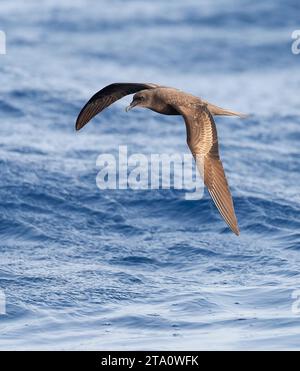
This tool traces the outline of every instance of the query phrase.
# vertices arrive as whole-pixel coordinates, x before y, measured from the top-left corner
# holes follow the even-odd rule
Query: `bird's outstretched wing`
[[[159,86],[155,84],[139,83],[115,83],[107,86],[102,89],[93,96],[86,104],[81,111],[77,119],[76,124],[76,130],[80,130],[84,126],[95,116],[103,110],[112,104],[116,101],[127,95],[135,93],[141,90],[157,88]]]
[[[212,115],[204,103],[182,114],[185,120],[187,131],[187,143],[196,161],[201,174],[204,178],[204,182],[214,202],[220,213],[228,225],[235,234],[239,236],[239,229],[237,220],[231,195],[223,167],[219,154],[218,141],[216,126]]]

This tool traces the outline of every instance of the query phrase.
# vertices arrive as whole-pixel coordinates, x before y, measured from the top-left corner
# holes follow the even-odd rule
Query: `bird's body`
[[[175,106],[176,96],[180,94],[181,92],[175,89],[171,88],[165,88],[161,87],[163,88],[158,88],[151,90],[152,100],[152,104],[148,107],[146,108],[148,108],[155,112],[166,115],[180,115],[180,113],[174,108]]]
[[[179,115],[183,116],[185,122],[187,133],[187,143],[196,161],[197,165],[212,198],[220,213],[228,225],[235,234],[239,235],[239,229],[229,188],[219,154],[218,137],[213,115],[227,115],[244,116],[239,113],[223,109],[192,95],[174,88],[160,86],[155,84],[121,83],[109,85],[101,90],[92,97],[83,108],[78,117],[76,124],[76,129],[79,130],[97,114],[117,100],[129,94],[135,94],[132,102],[127,110],[131,109],[136,106],[144,107],[161,114],[168,115]]]

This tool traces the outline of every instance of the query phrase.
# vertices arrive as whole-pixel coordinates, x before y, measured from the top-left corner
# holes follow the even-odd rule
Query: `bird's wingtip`
[[[240,231],[238,226],[234,226],[236,227],[232,228],[232,230],[235,234],[236,236],[240,236]]]
[[[75,130],[77,131],[81,130],[84,125],[79,119],[80,118],[78,118],[75,125]]]

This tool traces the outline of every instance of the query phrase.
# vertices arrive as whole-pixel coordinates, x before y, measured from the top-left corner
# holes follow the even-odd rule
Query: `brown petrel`
[[[126,109],[126,112],[137,106],[147,108],[159,113],[167,115],[182,115],[186,124],[187,136],[187,144],[192,153],[205,184],[217,208],[227,224],[236,235],[239,235],[239,229],[231,195],[221,160],[219,154],[219,149],[217,132],[213,115],[221,115],[246,117],[243,114],[218,107],[197,97],[174,88],[167,87],[154,84],[142,83],[115,83],[105,87],[94,95],[86,104],[81,111],[76,122],[76,130],[80,130],[84,126],[96,115],[116,101],[127,95],[134,94],[132,102]]]

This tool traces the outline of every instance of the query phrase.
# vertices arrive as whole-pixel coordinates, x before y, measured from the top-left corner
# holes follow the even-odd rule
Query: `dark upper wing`
[[[205,104],[195,109],[183,114],[187,129],[187,141],[190,149],[197,162],[198,167],[202,176],[204,175],[204,182],[214,202],[220,213],[228,225],[235,234],[239,236],[239,231],[238,224],[231,195],[222,163],[219,156],[218,140],[216,126],[213,118]]]
[[[127,95],[136,93],[141,90],[155,88],[159,86],[154,84],[134,83],[115,83],[105,87],[95,94],[86,104],[81,111],[77,119],[76,124],[76,130],[80,130],[84,126],[95,116],[107,107],[116,101]]]

